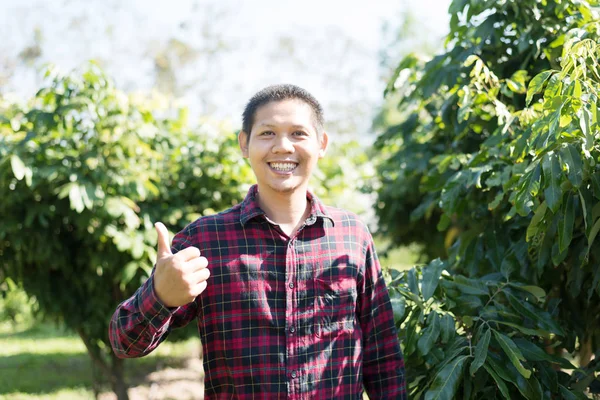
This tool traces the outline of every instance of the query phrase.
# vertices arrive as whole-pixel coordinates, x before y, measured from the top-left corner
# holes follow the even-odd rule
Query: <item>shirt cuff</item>
[[[158,330],[170,322],[172,314],[179,308],[177,307],[174,308],[165,306],[155,293],[153,276],[152,274],[142,287],[142,289],[139,293],[138,298],[138,304],[140,312],[152,327]]]

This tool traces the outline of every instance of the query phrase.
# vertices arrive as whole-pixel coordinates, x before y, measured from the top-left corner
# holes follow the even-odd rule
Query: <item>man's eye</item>
[[[299,136],[306,136],[307,134],[306,132],[302,131],[298,131],[294,132],[294,135]]]
[[[274,134],[272,131],[266,131],[264,132],[263,132],[259,135],[262,136],[266,136]]]

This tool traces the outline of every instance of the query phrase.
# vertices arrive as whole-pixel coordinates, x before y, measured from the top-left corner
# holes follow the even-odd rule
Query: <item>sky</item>
[[[32,96],[41,83],[40,67],[50,61],[66,72],[91,59],[98,60],[120,88],[129,92],[147,92],[157,86],[157,60],[168,62],[176,85],[174,96],[189,107],[192,115],[208,114],[237,124],[244,104],[253,93],[270,84],[287,82],[304,87],[320,99],[339,130],[367,130],[373,112],[380,103],[385,85],[378,54],[385,41],[381,33],[384,20],[400,22],[402,9],[411,9],[420,40],[441,44],[447,29],[449,0],[373,0],[369,2],[353,0],[252,0],[184,0],[169,2],[154,0],[54,0],[1,0],[0,8],[0,93],[12,93],[24,97]],[[38,43],[39,56],[28,62],[20,57],[24,49]],[[192,51],[181,56],[177,43]]]

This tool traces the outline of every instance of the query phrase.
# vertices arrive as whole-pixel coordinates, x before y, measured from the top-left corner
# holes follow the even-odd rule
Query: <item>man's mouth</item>
[[[273,170],[280,172],[290,172],[294,170],[297,166],[298,165],[297,163],[289,162],[270,162],[269,165]]]

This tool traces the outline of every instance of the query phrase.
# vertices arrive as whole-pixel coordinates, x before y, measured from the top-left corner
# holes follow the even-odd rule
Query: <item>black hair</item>
[[[318,134],[320,135],[324,125],[323,109],[318,101],[306,90],[294,85],[288,84],[280,84],[266,87],[255,94],[248,102],[242,115],[242,130],[247,133],[248,140],[253,125],[257,110],[261,107],[271,102],[275,102],[293,99],[301,100],[312,108],[314,119],[314,124]]]

